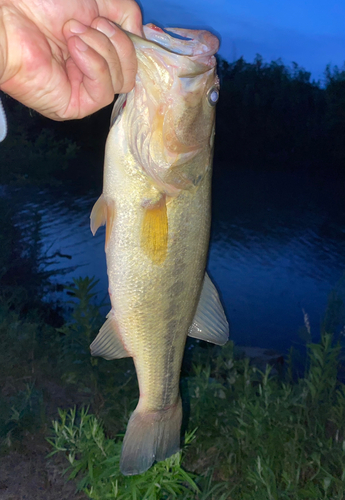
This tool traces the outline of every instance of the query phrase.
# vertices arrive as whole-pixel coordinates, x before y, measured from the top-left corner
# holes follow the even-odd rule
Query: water
[[[296,173],[289,173],[242,170],[226,172],[226,166],[219,166],[215,172],[213,203],[213,224],[208,269],[219,290],[231,327],[231,337],[238,344],[251,346],[268,347],[285,352],[290,346],[302,343],[298,333],[304,322],[304,312],[308,314],[313,335],[318,336],[327,304],[328,295],[342,277],[345,269],[345,215],[343,182],[333,178]],[[41,235],[44,255],[54,256],[54,269],[70,268],[67,273],[57,279],[66,283],[79,276],[94,276],[100,280],[98,287],[100,300],[107,296],[107,280],[104,250],[104,231],[102,227],[93,238],[89,228],[89,214],[98,194],[91,192],[83,198],[60,193],[60,200],[53,192],[41,191],[25,195],[24,213],[28,216],[35,213],[41,216]]]

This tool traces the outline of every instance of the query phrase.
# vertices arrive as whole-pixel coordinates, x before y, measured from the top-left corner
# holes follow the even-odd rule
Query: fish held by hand
[[[106,256],[112,309],[98,335],[91,345],[91,353],[109,360],[132,356],[134,361],[140,390],[139,402],[129,421],[122,449],[120,468],[124,475],[141,474],[156,461],[163,460],[179,450],[182,409],[179,387],[180,370],[187,335],[221,345],[228,340],[229,327],[215,287],[205,271],[209,240],[212,161],[215,126],[215,107],[219,93],[215,54],[219,46],[218,38],[206,31],[171,29],[167,30],[185,39],[177,38],[151,24],[144,27],[145,39],[129,34],[135,46],[138,62],[138,70],[134,89],[126,95],[120,95],[114,106],[105,154],[103,193],[91,212],[91,229],[94,234],[100,225],[106,224]]]

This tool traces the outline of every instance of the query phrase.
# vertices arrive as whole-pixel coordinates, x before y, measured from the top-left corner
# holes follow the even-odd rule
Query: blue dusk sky
[[[281,58],[286,65],[294,61],[312,73],[312,78],[322,80],[324,71],[327,64],[342,66],[345,60],[345,0],[180,0],[141,0],[140,4],[144,15],[144,22],[154,22],[162,27],[208,28],[221,38],[220,55],[231,62],[243,56],[246,61],[252,62],[257,53],[261,54],[266,62]]]

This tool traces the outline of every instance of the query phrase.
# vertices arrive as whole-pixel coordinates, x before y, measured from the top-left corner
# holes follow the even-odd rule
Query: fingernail
[[[84,33],[87,29],[87,27],[81,23],[75,20],[71,20],[69,25],[69,29],[72,33],[79,34]]]
[[[88,45],[82,40],[78,37],[75,37],[75,41],[76,47],[79,51],[85,52],[88,48]]]
[[[102,19],[98,21],[96,29],[104,34],[108,37],[109,37],[113,36],[116,32],[116,30],[113,24],[104,19]]]

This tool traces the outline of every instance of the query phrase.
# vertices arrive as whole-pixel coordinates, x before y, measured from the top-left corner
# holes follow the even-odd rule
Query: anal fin
[[[168,221],[166,203],[166,196],[163,194],[159,201],[152,205],[147,205],[144,209],[144,213],[141,231],[141,247],[146,255],[156,264],[162,264],[166,259],[168,244]]]
[[[228,340],[229,334],[229,327],[217,290],[206,272],[199,302],[193,322],[189,330],[188,336],[223,346]]]
[[[130,356],[129,354],[123,345],[122,341],[117,332],[115,322],[112,311],[110,311],[105,322],[101,328],[97,336],[90,346],[91,354],[93,356],[100,356],[108,360],[124,358]]]

